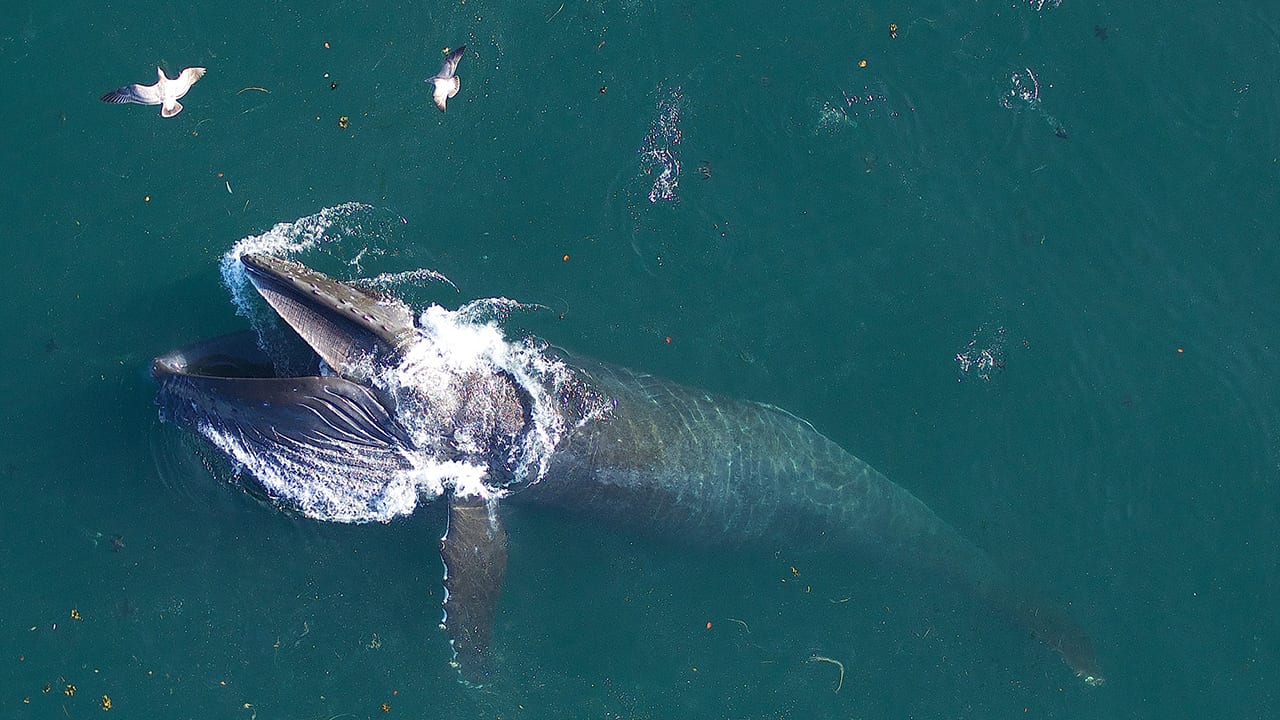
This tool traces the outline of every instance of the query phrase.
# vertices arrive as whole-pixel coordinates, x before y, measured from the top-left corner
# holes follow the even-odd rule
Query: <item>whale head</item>
[[[484,488],[500,487],[530,423],[529,396],[509,373],[481,363],[463,366],[430,360],[449,356],[446,336],[419,326],[407,304],[336,280],[299,263],[267,255],[241,256],[248,280],[290,329],[268,343],[250,331],[198,343],[156,357],[151,371],[158,383],[157,403],[162,419],[202,434],[281,505],[318,519],[351,522],[383,520],[412,512],[420,496],[457,492],[464,482],[468,493],[484,495]]]

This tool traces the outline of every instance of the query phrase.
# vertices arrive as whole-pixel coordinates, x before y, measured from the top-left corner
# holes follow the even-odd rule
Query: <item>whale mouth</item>
[[[158,380],[173,376],[221,378],[274,378],[279,376],[275,364],[258,345],[256,333],[245,331],[205,341],[167,353],[153,360],[152,375]],[[295,358],[301,361],[310,361],[313,365],[316,358],[313,354],[312,358]]]
[[[236,477],[253,480],[252,494],[263,494],[278,506],[317,519],[345,522],[383,521],[412,512],[419,499],[409,452],[410,443],[390,407],[373,388],[337,376],[320,374],[320,359],[297,339],[285,354],[285,366],[300,373],[282,372],[267,353],[260,349],[253,330],[201,342],[161,355],[152,362],[152,373],[159,386],[155,400],[162,420],[199,433],[233,462]]]

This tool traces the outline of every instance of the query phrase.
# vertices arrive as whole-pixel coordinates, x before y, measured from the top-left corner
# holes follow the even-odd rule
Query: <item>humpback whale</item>
[[[1024,589],[986,555],[911,494],[795,416],[769,405],[716,396],[643,373],[563,353],[534,338],[507,341],[495,322],[433,305],[417,316],[403,301],[335,279],[297,262],[265,254],[243,254],[239,260],[254,289],[286,324],[291,350],[269,347],[253,331],[196,343],[153,360],[161,419],[200,433],[251,477],[264,494],[280,507],[317,519],[344,522],[386,521],[412,512],[420,499],[443,498],[448,504],[448,525],[441,543],[445,592],[443,624],[463,680],[480,684],[500,670],[492,666],[493,621],[508,562],[503,516],[514,503],[553,506],[632,528],[658,527],[690,538],[787,541],[838,553],[882,553],[944,577],[1058,652],[1075,673],[1091,686],[1104,682],[1089,636],[1060,606]]]

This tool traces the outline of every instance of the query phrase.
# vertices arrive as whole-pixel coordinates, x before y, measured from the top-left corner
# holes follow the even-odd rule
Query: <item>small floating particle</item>
[[[233,194],[233,192],[229,182],[229,180],[225,181],[226,188],[229,194]]]
[[[865,59],[861,59],[858,63],[858,67],[861,68],[866,68],[868,65],[868,61]]]
[[[330,85],[330,89],[332,90],[336,90],[338,86],[336,82],[331,82]]]
[[[144,197],[144,202],[150,202],[151,199],[149,195],[148,195]]]
[[[1184,349],[1182,347],[1178,347],[1176,351],[1178,352],[1176,353],[1184,353]]]
[[[67,683],[64,689],[64,694],[69,697],[74,696],[77,690],[76,685],[69,683]]]
[[[330,49],[330,43],[326,41],[325,43],[324,41],[324,48],[326,49]]]
[[[76,621],[80,621],[83,619],[77,608],[72,608],[70,612],[70,618]]]
[[[567,262],[571,259],[569,254],[565,254],[562,258],[562,262]]]
[[[599,94],[603,94],[602,95],[607,93],[607,85],[602,85],[599,89]]]
[[[48,694],[52,691],[52,686],[50,683],[46,683],[42,688],[42,694]]]
[[[105,694],[101,696],[100,704],[103,711],[107,711],[111,710],[112,706],[112,701],[108,695]]]
[[[712,622],[710,621],[709,620],[706,624],[706,629],[709,630],[712,628]]]
[[[672,343],[672,339],[669,335],[664,338],[666,344],[670,344]]]
[[[338,121],[338,126],[342,129],[347,129],[349,125],[349,120],[348,116],[341,116]]]
[[[895,22],[889,25],[889,35],[891,39],[896,39],[898,27]]]
[[[385,702],[380,705],[380,710],[385,713],[390,713],[390,705]]]
[[[224,177],[224,173],[220,172],[218,172],[217,175],[218,178],[220,178]]]

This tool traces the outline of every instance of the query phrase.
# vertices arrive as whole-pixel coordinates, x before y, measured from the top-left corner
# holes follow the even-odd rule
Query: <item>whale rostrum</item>
[[[492,661],[493,623],[506,570],[507,554],[503,516],[519,503],[550,506],[641,532],[655,528],[684,539],[732,544],[781,543],[835,553],[882,556],[939,576],[1017,624],[1061,656],[1087,684],[1104,682],[1090,638],[1061,606],[1030,592],[909,492],[790,413],[768,405],[722,397],[627,369],[551,350],[535,338],[509,342],[494,325],[432,306],[416,318],[406,303],[339,281],[295,261],[249,253],[240,258],[249,280],[294,334],[288,362],[262,349],[264,338],[250,332],[195,344],[156,358],[153,364],[162,419],[199,432],[248,473],[275,504],[310,517],[342,522],[383,521],[412,512],[419,500],[442,496],[449,504],[448,525],[440,544],[445,570],[444,626],[463,679],[479,683],[502,671]]]

